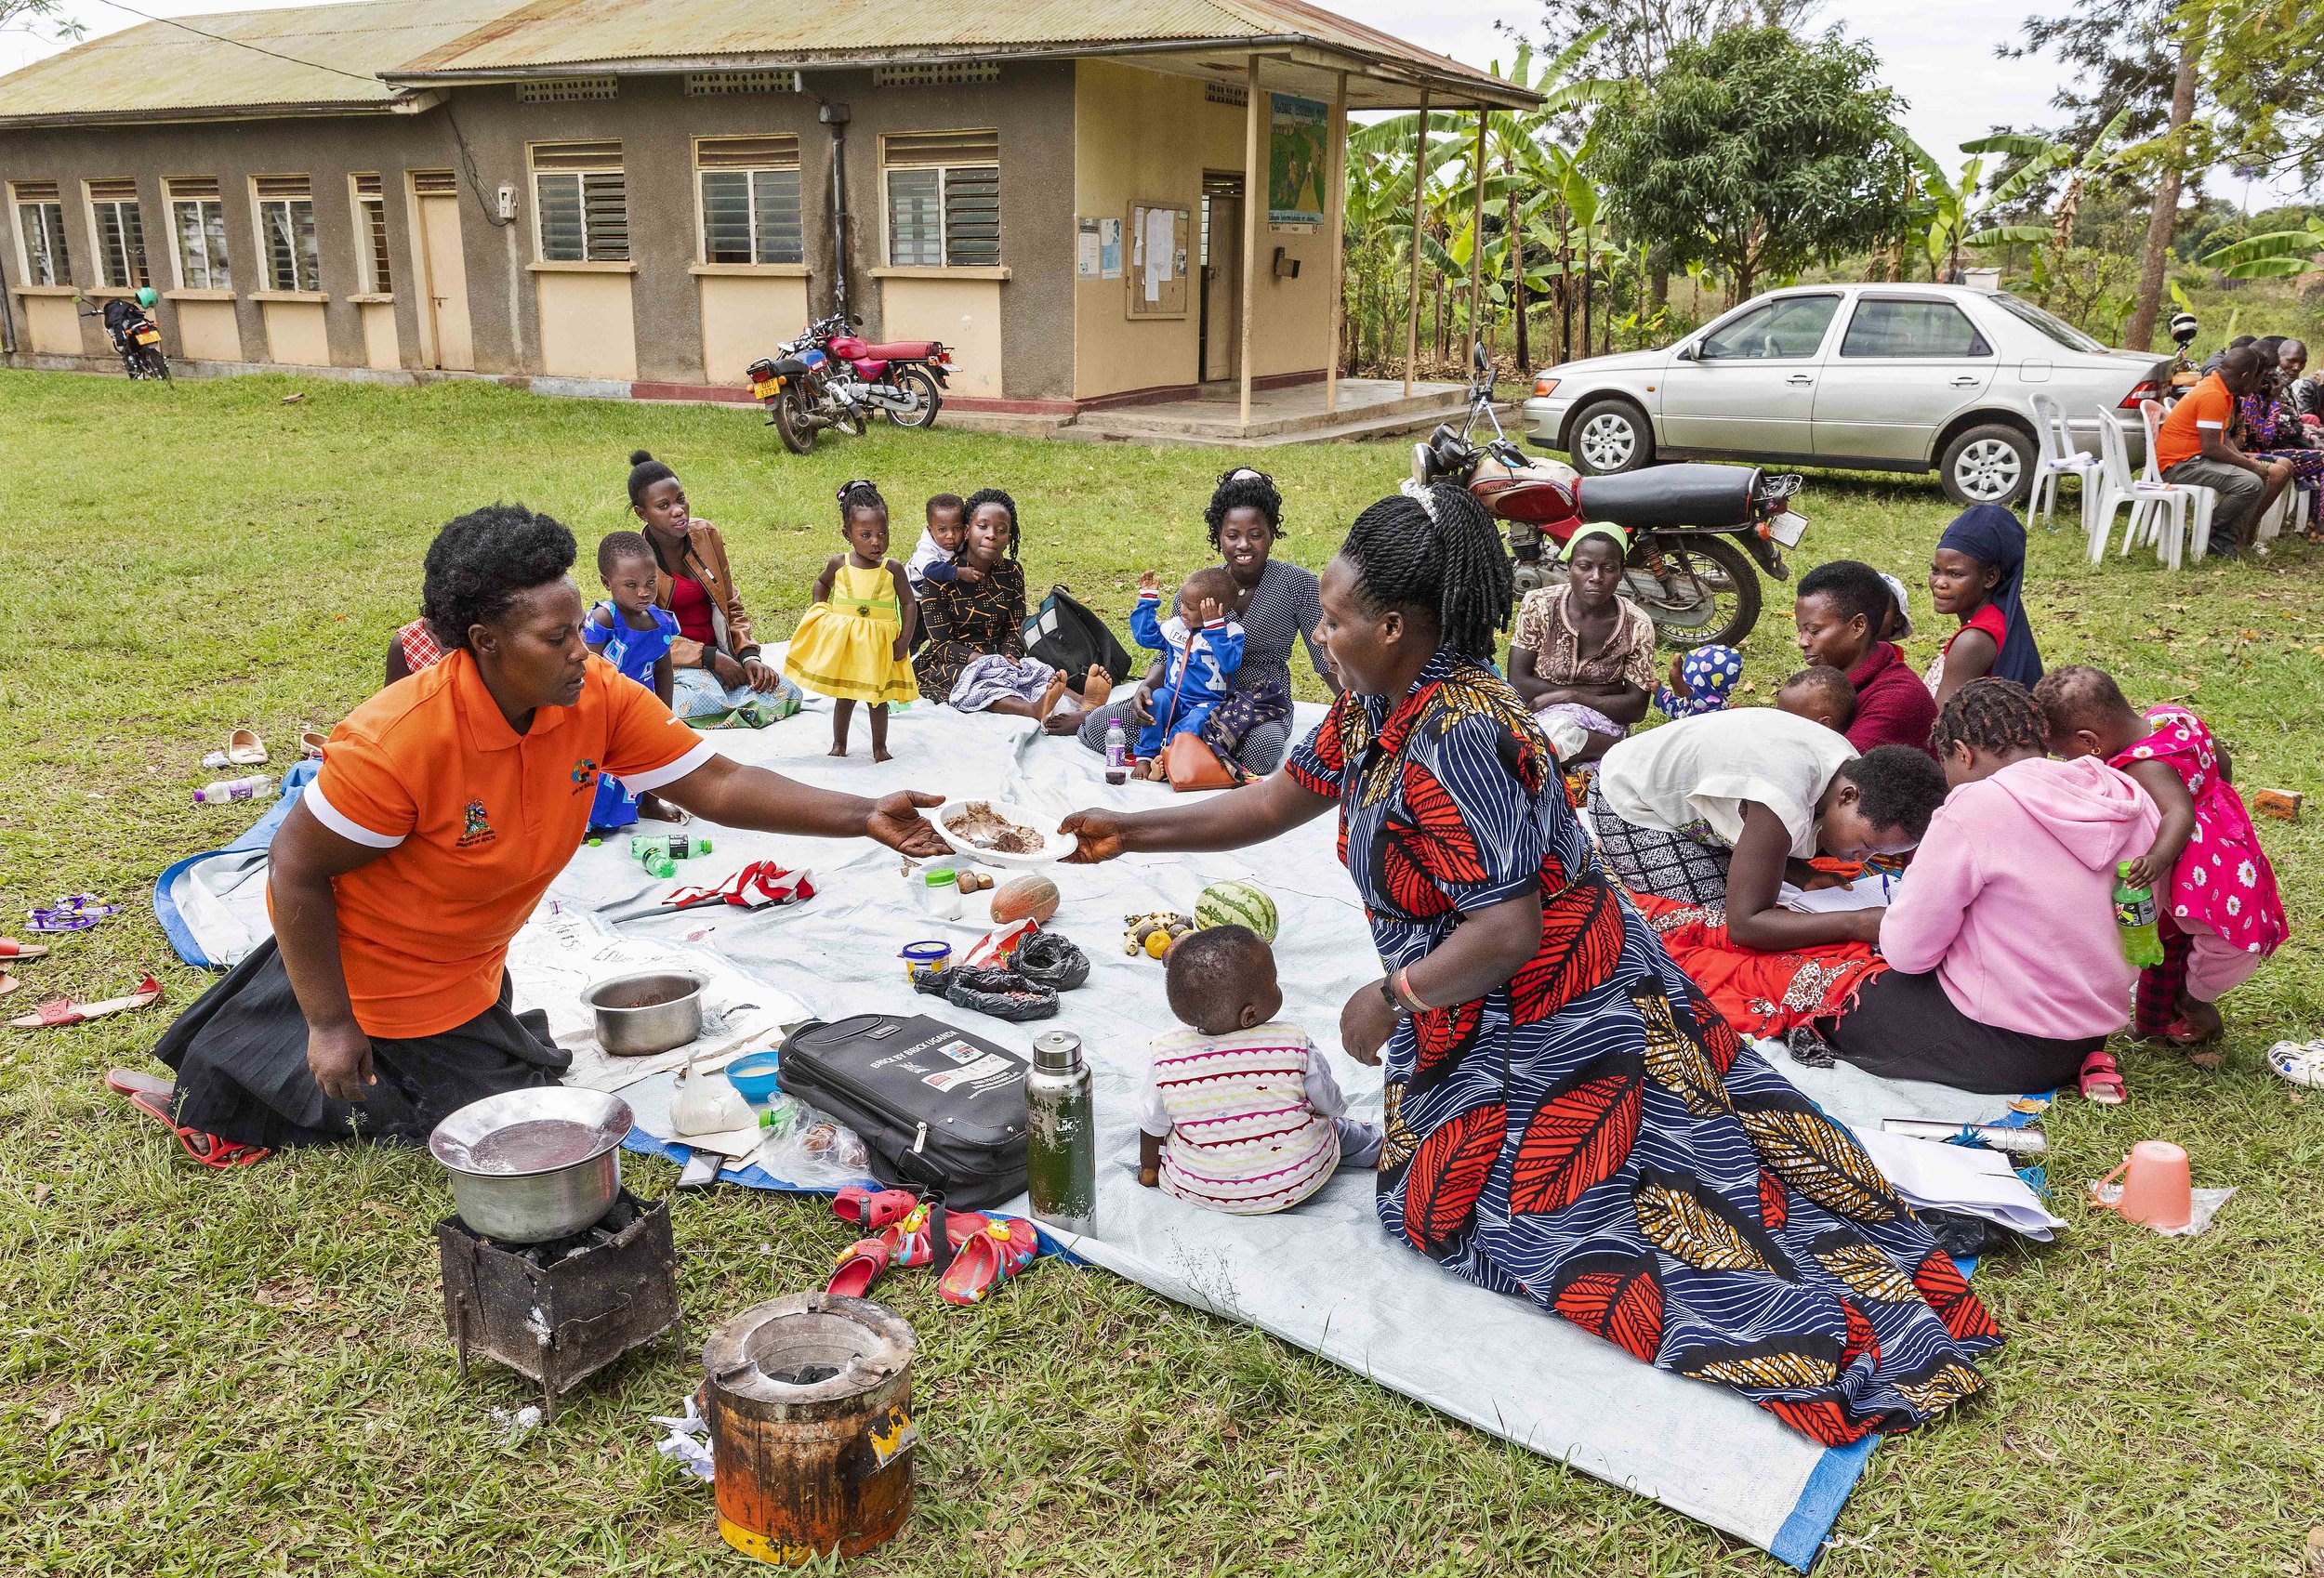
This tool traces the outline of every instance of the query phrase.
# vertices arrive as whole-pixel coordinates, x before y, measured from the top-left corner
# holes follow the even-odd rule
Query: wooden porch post
[[[1240,292],[1239,421],[1245,428],[1249,425],[1252,386],[1252,324],[1261,221],[1269,197],[1268,171],[1262,164],[1262,126],[1268,123],[1260,85],[1260,57],[1254,53],[1248,59],[1248,91],[1245,175],[1244,179],[1242,288]]]
[[[1343,291],[1344,211],[1347,123],[1347,72],[1339,71],[1327,135],[1329,149],[1326,228],[1330,303],[1330,333],[1329,358],[1326,371],[1326,411],[1337,411],[1337,390],[1343,329]]]
[[[1419,244],[1422,222],[1430,93],[1425,84],[1420,90],[1410,237],[1410,277],[1407,308],[1406,354],[1403,392],[1407,398],[1413,393],[1417,357],[1417,332],[1420,289],[1419,283],[1421,254]]]
[[[1475,188],[1472,224],[1470,305],[1471,327],[1467,355],[1469,367],[1473,367],[1476,348],[1482,343],[1482,268],[1485,247],[1482,232],[1482,224],[1485,213],[1486,134],[1489,115],[1487,106],[1481,104],[1477,107],[1477,127],[1474,155]]]

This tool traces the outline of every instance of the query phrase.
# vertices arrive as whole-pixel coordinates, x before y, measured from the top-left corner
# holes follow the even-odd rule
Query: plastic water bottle
[[[1128,740],[1123,723],[1117,718],[1109,722],[1105,734],[1106,781],[1109,784],[1119,785],[1126,783],[1128,776]]]
[[[273,781],[266,775],[253,775],[244,777],[216,782],[193,792],[192,798],[195,804],[218,804],[271,798],[274,793]]]
[[[2116,917],[2126,960],[2134,967],[2144,969],[2163,964],[2164,954],[2157,928],[2157,909],[2151,889],[2130,886],[2127,861],[2118,865],[2118,879],[2113,895]]]
[[[1094,1234],[1095,1180],[1095,1131],[1091,1072],[1083,1058],[1080,1037],[1069,1032],[1052,1031],[1037,1037],[1026,1086],[1028,1191],[1033,1216],[1060,1231],[1079,1235]]]

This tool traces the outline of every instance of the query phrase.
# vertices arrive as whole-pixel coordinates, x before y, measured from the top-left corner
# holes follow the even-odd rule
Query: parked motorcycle
[[[1677,648],[1743,641],[1755,625],[1763,602],[1759,570],[1778,580],[1789,578],[1780,549],[1797,546],[1809,523],[1790,504],[1802,480],[1797,474],[1768,475],[1756,467],[1676,463],[1610,476],[1583,478],[1568,465],[1530,455],[1505,436],[1493,407],[1493,371],[1480,346],[1466,421],[1457,432],[1446,424],[1415,447],[1407,493],[1440,480],[1464,487],[1498,519],[1505,521],[1517,596],[1563,579],[1554,560],[1564,543],[1585,523],[1614,524],[1632,533],[1622,593],[1650,615],[1663,645]],[[1473,439],[1481,423],[1491,427],[1491,439]]]
[[[85,297],[80,298],[80,316],[100,318],[114,348],[131,380],[171,380],[160,330],[150,315],[158,304],[158,296],[149,287],[139,289],[134,298],[114,297],[107,300],[100,309],[91,309]]]
[[[778,348],[776,356],[754,362],[747,370],[754,397],[765,408],[787,449],[801,455],[812,452],[819,432],[831,427],[859,437],[875,413],[904,428],[932,427],[940,409],[953,358],[940,341],[869,343],[855,335],[862,320],[840,314],[812,322],[801,336]]]

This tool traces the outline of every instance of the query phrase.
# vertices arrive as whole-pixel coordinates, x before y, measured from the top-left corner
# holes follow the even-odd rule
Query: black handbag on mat
[[[977,1209],[1005,1202],[1026,1188],[1026,1059],[986,1040],[925,1016],[866,1014],[833,1022],[811,1021],[791,1033],[779,1051],[779,1083],[785,1092],[811,1103],[855,1131],[865,1142],[873,1176],[884,1186],[943,1192],[953,1207]]]
[[[1134,661],[1104,622],[1061,585],[1055,585],[1023,626],[1021,636],[1028,655],[1063,671],[1076,686],[1090,665],[1102,665],[1117,685],[1129,678]]]

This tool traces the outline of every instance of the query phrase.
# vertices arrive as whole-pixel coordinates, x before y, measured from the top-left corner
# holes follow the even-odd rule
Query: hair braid
[[[1006,510],[1009,520],[1008,558],[1012,560],[1019,559],[1020,533],[1017,510],[1012,498],[1007,492],[995,488],[984,488],[975,492],[967,499],[963,516],[964,521],[972,521],[981,507],[988,504],[997,504]],[[957,561],[966,551],[967,541],[964,535],[960,549],[954,556]]]
[[[1355,566],[1364,594],[1375,607],[1425,606],[1437,616],[1443,643],[1467,655],[1489,661],[1498,653],[1497,633],[1508,626],[1513,601],[1510,567],[1500,535],[1486,510],[1464,490],[1441,483],[1428,487],[1425,506],[1419,497],[1399,493],[1380,500],[1358,515],[1340,551]]]
[[[1931,733],[1930,745],[1941,758],[1950,755],[1956,744],[1990,754],[2020,749],[2046,755],[2048,748],[2048,727],[2043,712],[2026,687],[2005,678],[1985,677],[1965,684],[1946,703]]]

